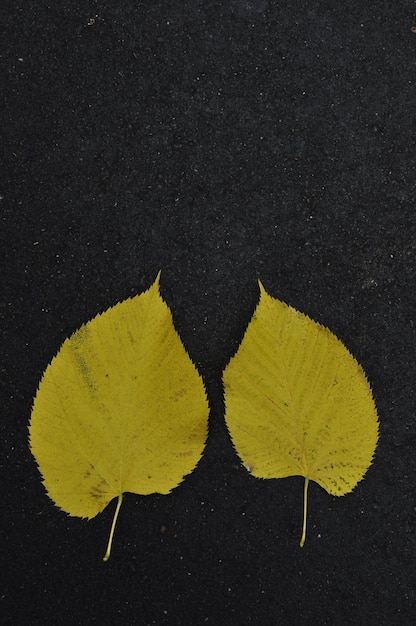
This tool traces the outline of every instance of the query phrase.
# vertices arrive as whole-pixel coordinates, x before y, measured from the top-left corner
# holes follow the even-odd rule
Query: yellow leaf
[[[159,294],[159,274],[155,282],[146,292],[117,304],[81,327],[63,345],[44,373],[34,401],[29,430],[31,450],[36,459],[48,494],[56,504],[71,515],[91,518],[98,514],[116,496],[118,501],[106,557],[108,559],[114,527],[124,491],[144,495],[154,493],[166,494],[180,483],[185,475],[192,471],[200,458],[206,441],[208,422],[208,406],[203,383],[174,328],[170,311]]]
[[[240,346],[223,373],[226,410],[226,422],[235,448],[242,461],[254,476],[261,478],[281,478],[297,475],[304,476],[304,520],[301,546],[305,542],[307,491],[309,480],[315,481],[331,494],[341,496],[352,490],[363,477],[371,463],[378,440],[378,418],[370,387],[362,368],[335,335],[325,328],[286,304],[268,295],[260,282],[260,300]]]

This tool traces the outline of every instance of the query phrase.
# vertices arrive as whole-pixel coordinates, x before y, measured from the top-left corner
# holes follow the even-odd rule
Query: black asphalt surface
[[[414,1],[246,0],[153,0],[2,1],[0,8],[0,196],[2,276],[0,311],[3,345],[1,362],[0,477],[1,514],[0,623],[24,625],[292,626],[411,625],[416,617],[416,417],[415,413],[416,267],[416,6]],[[205,381],[211,407],[209,440],[203,457],[193,474],[169,495],[125,496],[109,562],[102,562],[115,503],[91,521],[68,517],[47,498],[27,441],[31,405],[42,373],[66,337],[98,312],[149,287],[161,268],[161,292],[172,311],[176,328]],[[304,549],[300,548],[303,478],[262,481],[249,475],[234,452],[225,426],[221,372],[237,348],[259,297],[259,277],[268,292],[333,330],[362,365],[372,386],[380,417],[380,439],[373,465],[354,491],[340,499],[329,495],[316,484],[310,484],[308,534]]]

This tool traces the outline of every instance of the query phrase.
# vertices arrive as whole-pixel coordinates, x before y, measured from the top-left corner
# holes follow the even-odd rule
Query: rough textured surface
[[[0,8],[2,96],[0,197],[2,266],[1,323],[4,343],[1,384],[1,566],[0,611],[5,624],[150,624],[179,626],[201,624],[410,624],[416,612],[415,527],[416,422],[415,401],[415,135],[416,17],[414,0],[361,2],[242,0],[73,1],[60,3],[3,0]],[[41,374],[66,337],[94,314],[149,286],[162,267],[161,291],[172,310],[178,332],[206,381],[211,406],[209,442],[203,460],[186,482],[168,496],[125,497],[110,562],[101,562],[113,513],[110,509],[90,522],[68,518],[48,501],[26,441],[31,405]],[[257,277],[269,292],[332,329],[362,364],[371,383],[380,414],[381,436],[374,464],[354,493],[335,499],[311,484],[308,540],[303,550],[298,547],[302,501],[302,478],[259,482],[239,465],[224,427],[221,371],[237,347],[258,298]]]

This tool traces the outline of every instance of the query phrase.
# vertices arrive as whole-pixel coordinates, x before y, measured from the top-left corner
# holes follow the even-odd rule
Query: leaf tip
[[[258,283],[260,291],[260,295],[262,296],[268,293],[266,291],[263,284],[260,279],[258,279]]]

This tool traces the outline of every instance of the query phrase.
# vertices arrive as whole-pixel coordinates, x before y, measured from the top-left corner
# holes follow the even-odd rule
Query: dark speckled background
[[[0,200],[2,267],[1,327],[2,337],[0,608],[2,623],[17,625],[173,625],[389,625],[413,623],[416,612],[416,505],[415,326],[416,178],[415,165],[416,11],[414,1],[357,1],[195,0],[3,1],[0,8],[1,136]],[[210,399],[210,436],[204,457],[194,473],[169,496],[125,497],[110,562],[102,562],[114,505],[89,522],[62,514],[46,497],[26,440],[32,400],[42,372],[65,338],[94,314],[148,287],[161,267],[161,292],[171,308],[179,334],[205,380]],[[303,550],[298,547],[302,510],[302,478],[263,482],[249,476],[235,456],[224,425],[221,372],[238,345],[258,298],[258,277],[270,293],[313,317],[336,333],[366,369],[380,414],[381,436],[374,464],[354,492],[338,500],[311,484],[308,540]]]

